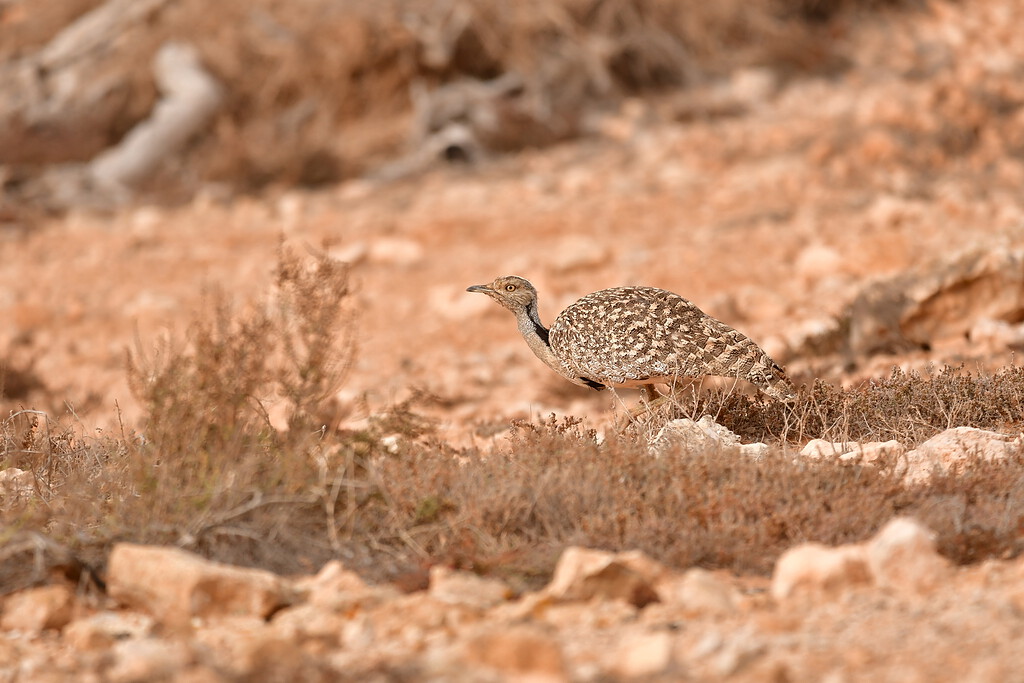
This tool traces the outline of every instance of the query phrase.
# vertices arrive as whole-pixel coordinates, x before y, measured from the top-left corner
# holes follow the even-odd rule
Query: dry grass
[[[9,590],[47,578],[47,568],[101,567],[113,542],[124,541],[178,545],[221,560],[286,572],[313,571],[332,556],[376,579],[392,578],[439,562],[508,577],[522,587],[543,581],[563,547],[573,543],[613,550],[639,548],[674,566],[726,567],[737,572],[766,574],[781,551],[804,540],[832,544],[865,539],[895,514],[914,515],[937,531],[942,552],[960,563],[1019,553],[1024,522],[1024,458],[973,466],[916,488],[903,488],[888,467],[873,469],[794,460],[794,441],[811,437],[897,439],[913,445],[946,426],[961,424],[1020,431],[1024,374],[1017,367],[983,378],[947,370],[923,377],[899,374],[848,392],[821,384],[805,390],[791,411],[732,395],[705,398],[700,406],[746,437],[774,437],[778,448],[762,462],[718,452],[679,452],[653,458],[642,440],[626,437],[601,442],[573,421],[515,424],[506,448],[499,452],[457,451],[433,437],[415,402],[403,404],[359,432],[339,430],[332,399],[353,355],[346,268],[325,258],[308,264],[282,249],[276,299],[234,312],[223,302],[195,324],[183,348],[163,345],[156,354],[133,354],[128,365],[132,384],[148,408],[143,430],[95,435],[36,411],[20,410],[0,424],[0,468],[18,467],[31,473],[31,490],[5,492],[0,499],[0,582]]]
[[[911,447],[948,428],[965,425],[1012,433],[1020,430],[1024,413],[1024,367],[1010,367],[991,375],[946,366],[923,374],[894,369],[888,378],[869,381],[847,390],[818,380],[799,389],[796,401],[790,405],[764,401],[757,397],[729,389],[717,389],[694,394],[684,391],[648,423],[638,425],[639,431],[650,432],[669,418],[709,415],[747,441],[773,441],[805,442],[813,437],[837,441],[886,441],[894,439]]]

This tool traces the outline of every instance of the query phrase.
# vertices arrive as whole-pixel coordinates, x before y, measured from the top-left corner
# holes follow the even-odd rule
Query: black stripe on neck
[[[533,322],[535,331],[537,334],[546,345],[550,346],[549,335],[549,331],[541,324],[535,320]]]
[[[527,307],[527,314],[533,325],[536,333],[544,343],[546,345],[550,346],[549,335],[549,331],[540,321],[539,312],[537,306],[536,301],[531,301]]]

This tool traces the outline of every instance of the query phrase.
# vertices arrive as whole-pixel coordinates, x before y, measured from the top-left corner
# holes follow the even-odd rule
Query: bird
[[[485,294],[515,315],[519,331],[535,355],[557,373],[572,383],[598,390],[620,387],[641,388],[649,401],[660,400],[655,384],[675,385],[681,378],[728,377],[747,381],[775,400],[789,402],[795,398],[793,386],[783,369],[766,352],[747,336],[704,312],[690,301],[670,291],[650,286],[626,286],[600,290],[584,296],[558,314],[550,328],[545,327],[539,316],[537,291],[529,281],[518,275],[497,277],[492,283],[469,286],[466,291]]]

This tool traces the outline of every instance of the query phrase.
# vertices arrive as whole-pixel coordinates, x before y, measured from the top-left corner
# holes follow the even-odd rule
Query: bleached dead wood
[[[118,45],[118,39],[132,26],[147,18],[170,0],[111,0],[83,15],[56,35],[50,42],[37,52],[0,66],[0,91],[5,95],[0,100],[0,125],[15,118],[28,125],[41,124],[71,116],[104,96],[120,80],[112,73],[101,74],[97,64]]]
[[[154,62],[154,74],[157,86],[164,95],[154,108],[150,117],[136,126],[118,145],[103,152],[88,165],[88,172],[99,187],[115,190],[128,187],[149,175],[169,155],[179,148],[210,120],[222,102],[222,90],[217,81],[205,71],[194,48],[180,43],[166,43],[159,49]]]

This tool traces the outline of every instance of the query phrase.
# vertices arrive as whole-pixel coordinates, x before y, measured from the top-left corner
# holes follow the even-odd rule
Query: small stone
[[[34,483],[35,479],[32,472],[11,467],[0,471],[0,500],[10,497],[14,498],[27,495],[31,495],[35,489]]]
[[[983,346],[993,353],[998,353],[1010,348],[1019,349],[1024,347],[1024,323],[1012,324],[1002,320],[996,320],[989,318],[983,318],[976,321],[972,326],[968,335],[972,344]]]
[[[153,618],[148,615],[136,612],[101,612],[76,620],[67,625],[62,632],[65,641],[72,647],[80,651],[97,650],[105,650],[118,641],[144,638],[152,634],[154,622]]]
[[[110,596],[125,605],[143,610],[163,624],[176,628],[187,627],[192,617],[225,616],[229,615],[265,618],[286,602],[282,582],[278,576],[266,571],[235,567],[206,560],[198,556],[176,548],[142,546],[122,543],[115,546],[108,562],[107,586]]]
[[[429,594],[443,603],[462,605],[479,609],[486,609],[506,601],[512,596],[512,590],[500,580],[482,577],[468,572],[452,570],[439,565],[430,568],[430,579]]]
[[[711,631],[693,648],[689,654],[695,672],[699,680],[720,679],[729,677],[749,665],[766,651],[767,645],[749,623],[734,630],[725,635]]]
[[[841,455],[839,459],[842,462],[854,462],[865,465],[875,465],[881,460],[896,459],[900,461],[904,461],[907,450],[905,446],[896,440],[891,440],[883,442],[867,442],[848,452]]]
[[[596,597],[609,600],[619,599],[639,607],[660,600],[654,586],[668,574],[665,568],[638,551],[614,554],[609,552],[569,546],[562,554],[557,564],[551,581],[544,592],[556,600],[573,601],[586,601]]]
[[[834,275],[843,270],[845,262],[841,254],[834,248],[819,244],[812,244],[805,247],[797,254],[794,264],[794,273],[806,283],[811,282]]]
[[[666,602],[680,604],[685,608],[703,614],[724,614],[736,612],[741,597],[735,588],[717,577],[712,572],[699,568],[691,568],[680,577],[666,583],[660,592]]]
[[[946,473],[955,468],[968,465],[973,462],[1000,460],[1020,452],[1024,445],[1024,437],[1012,437],[994,432],[970,427],[957,427],[948,429],[926,441],[915,449],[906,453],[907,470],[903,480],[905,484],[914,484],[926,482],[934,472]]]
[[[937,552],[934,533],[913,519],[902,517],[891,520],[866,545],[866,559],[875,582],[879,586],[921,595],[928,594],[946,583],[950,575],[950,563]]]
[[[315,603],[306,603],[282,609],[274,614],[271,624],[282,639],[303,643],[310,641],[317,641],[329,647],[337,647],[340,637],[347,622],[346,618],[329,608],[325,608]]]
[[[693,451],[702,451],[710,449],[723,450],[738,450],[740,446],[740,437],[717,423],[709,416],[705,415],[696,422],[689,418],[675,419],[665,424],[650,442],[651,454],[660,455],[673,450]]]
[[[616,675],[626,678],[652,676],[663,673],[672,665],[674,644],[672,635],[665,631],[633,633],[625,637],[615,649],[615,655],[610,668]]]
[[[779,89],[779,78],[775,72],[767,67],[745,67],[732,72],[729,78],[728,88],[734,98],[738,101],[750,105],[760,104],[771,98]]]
[[[128,640],[115,643],[111,651],[113,664],[106,672],[105,679],[114,683],[142,683],[159,680],[176,680],[181,672],[193,662],[193,655],[188,645],[182,641],[148,638],[140,640]]]
[[[303,657],[296,640],[281,630],[270,626],[261,618],[247,617],[219,617],[208,620],[194,631],[193,642],[202,646],[212,664],[236,678],[258,678],[262,680],[285,680],[302,678],[298,674],[303,668]]]
[[[895,440],[883,442],[833,442],[823,439],[813,439],[799,452],[802,457],[813,459],[832,459],[845,464],[853,464],[874,465],[880,460],[888,458],[903,458],[907,448]]]
[[[383,265],[410,266],[421,262],[424,257],[424,250],[421,244],[411,239],[392,237],[382,237],[373,242],[368,249],[367,258],[371,263]]]
[[[533,626],[517,625],[509,628],[489,629],[480,632],[467,639],[462,646],[460,660],[472,667],[485,667],[499,673],[504,680],[526,680],[526,676],[532,681],[563,681],[568,680],[563,654],[557,639],[552,633]]]
[[[852,585],[868,583],[871,577],[867,564],[863,547],[852,545],[831,548],[815,543],[807,543],[787,550],[776,562],[771,585],[771,594],[777,600],[784,600],[800,591],[834,594]]]
[[[0,616],[0,629],[9,630],[16,630],[28,633],[37,634],[47,629],[61,629],[71,621],[74,605],[74,595],[71,589],[61,583],[47,586],[26,589],[7,596],[3,602],[2,616]]]
[[[763,460],[771,450],[771,448],[767,444],[760,442],[756,442],[752,443],[739,445],[739,455],[750,458],[753,460]]]
[[[321,605],[335,600],[340,596],[347,598],[355,594],[367,592],[368,587],[364,580],[356,573],[346,569],[339,560],[331,560],[326,563],[315,576],[299,579],[294,584],[297,592],[306,596],[307,601]]]
[[[835,458],[847,453],[854,451],[861,445],[857,442],[832,442],[825,439],[813,439],[806,444],[800,452],[801,457],[817,459]]]

